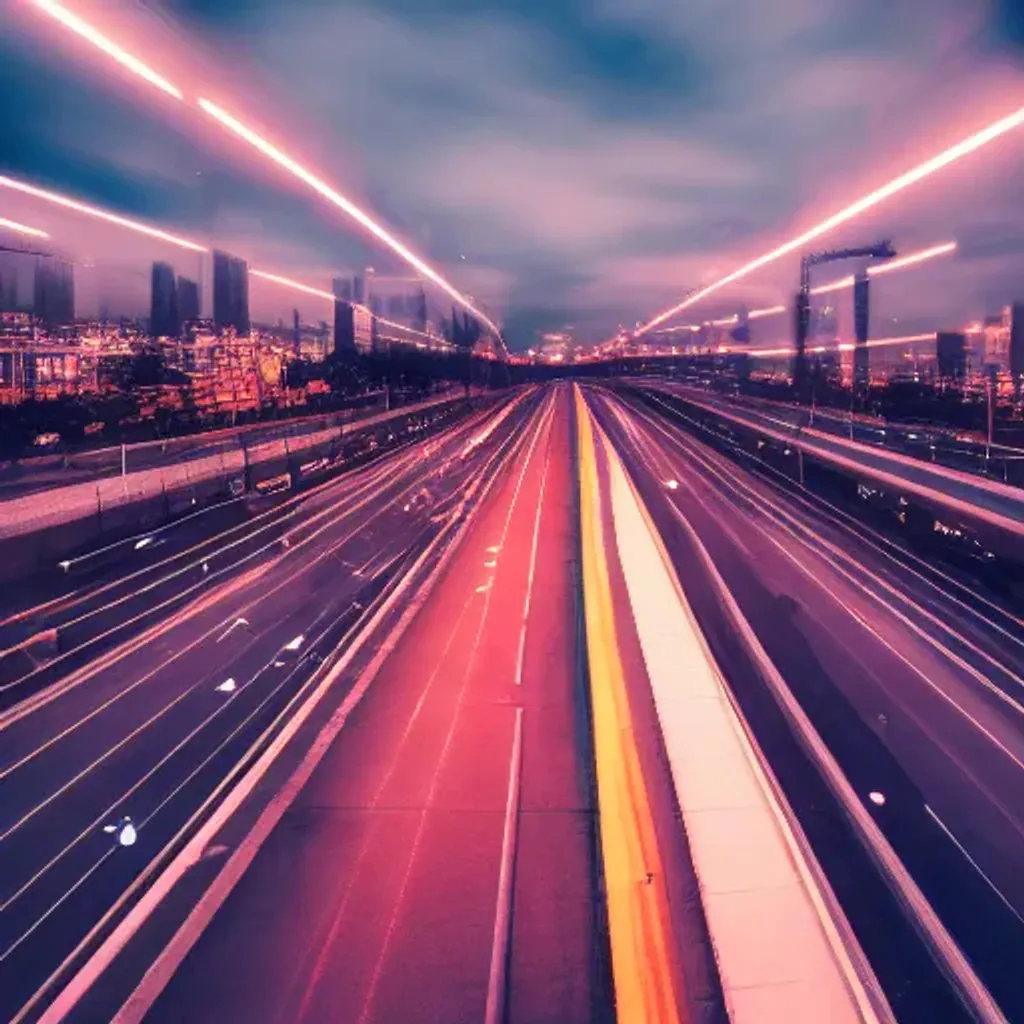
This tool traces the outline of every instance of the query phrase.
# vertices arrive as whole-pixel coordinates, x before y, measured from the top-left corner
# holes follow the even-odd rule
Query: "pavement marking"
[[[140,1023],[225,900],[328,749],[433,588],[477,517],[464,512],[479,491],[478,512],[501,474],[489,472],[492,464],[505,454],[500,448],[486,463],[467,489],[453,515],[454,537],[442,531],[427,548],[339,660],[274,741],[134,907],[65,986],[39,1019],[39,1024],[59,1024],[73,1010],[189,868],[202,858],[211,840],[251,792],[295,733],[410,585],[411,580],[437,547],[442,553],[425,581],[418,587],[395,627],[386,637],[348,695],[316,739],[304,759],[274,797],[148,971],[115,1017],[115,1024]],[[23,1021],[47,989],[107,919],[98,924],[20,1012],[15,1021]],[[511,455],[520,449],[521,440],[512,440]]]
[[[512,909],[515,861],[517,845],[522,759],[522,730],[523,708],[517,706],[509,772],[509,783],[503,835],[496,910],[485,1013],[485,1024],[503,1024],[507,999],[507,976],[512,923]]]

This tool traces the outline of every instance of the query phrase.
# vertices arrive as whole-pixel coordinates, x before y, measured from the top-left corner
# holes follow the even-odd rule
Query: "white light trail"
[[[935,332],[889,338],[869,339],[865,344],[870,348],[875,348],[936,342],[937,336]],[[749,355],[759,357],[793,356],[796,352],[795,345],[753,349],[720,347],[717,354]],[[832,347],[823,345],[809,346],[804,350],[809,354],[820,354],[832,351],[854,351],[856,347],[855,343],[844,342]]]
[[[9,219],[0,217],[0,228],[12,231],[33,237],[48,238],[49,236],[46,232],[40,229],[34,228]]]
[[[821,295],[843,290],[854,287],[855,282],[855,278],[852,274],[841,279],[810,289],[810,295]]]
[[[751,311],[748,315],[749,319],[757,319],[773,315],[785,313],[788,308],[784,305],[776,305],[776,306],[758,309]]]
[[[207,252],[207,247],[187,239],[78,201],[70,197],[42,189],[6,176],[0,176],[0,187],[9,188],[83,214],[106,221],[139,233],[197,252]]]
[[[277,274],[250,268],[249,273],[253,276],[334,303],[336,296],[331,292],[310,286],[290,278]],[[433,341],[443,340],[432,335],[376,315],[376,321],[378,325],[389,327]],[[372,315],[372,311],[359,303],[350,303],[354,306]],[[403,339],[389,339],[398,341]]]
[[[308,186],[353,219],[420,273],[444,291],[455,301],[487,325],[491,330],[500,335],[498,327],[442,276],[357,206],[320,178],[216,104],[204,98],[198,100],[201,109],[220,123]]]
[[[1024,108],[1021,108],[945,150],[843,208],[833,215],[780,246],[749,262],[731,273],[694,293],[676,305],[654,317],[638,329],[637,335],[641,335],[693,305],[714,292],[799,249],[815,239],[877,205],[906,188],[922,180],[1016,128],[1024,124]]]
[[[112,58],[126,69],[178,100],[184,100],[184,95],[181,90],[95,28],[54,0],[31,0],[35,5]]]
[[[934,246],[930,248],[909,254],[903,257],[868,267],[867,272],[869,276],[879,276],[909,266],[915,265],[930,259],[956,251],[958,243],[954,241]]]

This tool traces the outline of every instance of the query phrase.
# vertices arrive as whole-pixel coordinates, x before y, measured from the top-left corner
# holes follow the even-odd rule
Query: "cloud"
[[[365,201],[414,246],[450,273],[457,284],[504,315],[522,348],[535,328],[571,322],[594,337],[671,304],[689,287],[708,282],[985,121],[1019,105],[1021,79],[1009,57],[1016,52],[995,7],[964,0],[886,0],[853,5],[837,0],[531,0],[394,0],[326,5],[304,0],[227,5],[209,0],[175,0],[178,28],[159,39],[161,51],[194,82],[216,79],[217,94],[239,105],[354,198]],[[279,270],[322,275],[367,263],[390,265],[350,224],[291,183],[182,123],[162,125],[153,107],[119,109],[106,84],[86,84],[77,99],[60,95],[87,70],[52,67],[54,115],[29,129],[0,128],[0,144],[28,167],[46,166],[52,183],[62,167],[100,197],[120,195],[132,211],[183,222]],[[1019,199],[1008,184],[1019,170],[1020,140],[983,155],[823,242],[854,245],[891,234],[905,250],[949,237],[981,238]],[[994,300],[994,279],[1010,289],[1020,253],[1003,241],[997,258],[977,242],[965,247],[938,300],[931,269],[915,271],[885,290],[886,307],[944,318]],[[713,317],[735,305],[785,302],[797,274],[792,259],[739,285],[696,313]],[[184,40],[203,40],[187,60],[174,50]]]

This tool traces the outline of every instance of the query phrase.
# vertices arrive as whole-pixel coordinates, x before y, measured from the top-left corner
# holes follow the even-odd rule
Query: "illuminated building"
[[[1010,308],[1010,320],[1009,367],[1013,382],[1015,396],[1020,396],[1024,374],[1024,303],[1016,302]]]
[[[248,269],[245,261],[215,249],[213,256],[214,324],[216,332],[221,333],[227,328],[233,328],[238,335],[248,335],[251,328],[249,313],[248,282]]]
[[[150,317],[150,335],[156,338],[177,338],[180,331],[178,307],[177,285],[174,268],[165,262],[154,262],[152,268],[152,279]]]

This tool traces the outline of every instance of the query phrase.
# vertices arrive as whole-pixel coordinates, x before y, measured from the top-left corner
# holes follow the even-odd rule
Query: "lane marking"
[[[511,937],[515,858],[517,847],[522,757],[523,708],[517,706],[509,771],[509,779],[498,886],[497,900],[485,1013],[485,1024],[503,1024],[507,1000],[507,978]]]

